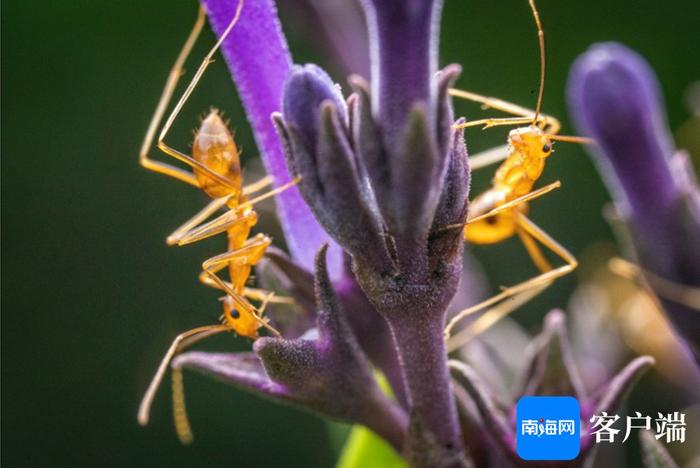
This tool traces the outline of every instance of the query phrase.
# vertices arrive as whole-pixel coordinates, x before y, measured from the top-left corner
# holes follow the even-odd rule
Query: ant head
[[[223,322],[239,335],[253,339],[258,338],[258,330],[261,326],[258,320],[249,311],[245,310],[241,307],[237,308],[233,299],[228,295],[221,299],[223,310]]]
[[[508,139],[513,148],[523,154],[539,157],[544,159],[552,155],[553,143],[549,136],[544,133],[539,127],[533,125],[531,126],[518,128],[510,131]]]

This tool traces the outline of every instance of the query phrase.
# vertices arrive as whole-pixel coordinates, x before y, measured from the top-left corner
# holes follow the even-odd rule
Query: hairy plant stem
[[[455,405],[452,397],[443,332],[444,320],[435,320],[435,316],[429,317],[416,313],[397,314],[389,320],[403,370],[409,405],[411,409],[412,428],[419,426],[428,430],[435,438],[436,443],[449,450],[457,449],[461,446],[460,434]]]
[[[432,269],[412,268],[411,282],[401,280],[409,275],[391,279],[385,277],[377,278],[356,264],[355,271],[361,285],[377,310],[388,321],[399,358],[410,415],[409,433],[403,448],[403,453],[411,465],[417,467],[440,466],[464,466],[464,450],[452,391],[443,332],[447,308],[456,290],[462,266],[460,261],[454,261]]]

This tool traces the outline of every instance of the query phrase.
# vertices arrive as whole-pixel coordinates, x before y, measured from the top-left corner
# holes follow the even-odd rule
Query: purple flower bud
[[[276,116],[275,121],[284,146],[290,169],[302,177],[300,189],[304,198],[326,230],[354,256],[377,262],[389,269],[390,261],[381,233],[381,227],[371,198],[363,186],[362,174],[355,157],[348,135],[348,126],[346,105],[332,81],[319,67],[308,66],[295,68],[286,83],[282,116]]]
[[[391,123],[376,120],[371,111],[372,100],[367,83],[359,77],[351,77],[350,83],[356,96],[354,118],[351,124],[353,142],[359,159],[363,164],[384,222],[396,241],[396,253],[400,262],[415,261],[425,254],[426,241],[435,218],[435,226],[442,227],[443,217],[436,217],[436,210],[444,191],[443,186],[452,151],[462,152],[466,159],[466,149],[462,140],[455,142],[452,128],[453,122],[451,101],[446,91],[461,71],[458,66],[449,66],[434,84],[439,92],[441,104],[434,121],[429,116],[430,112],[423,101],[417,101],[406,117],[404,137],[395,139],[392,144],[387,143],[385,136]],[[451,196],[454,202],[450,207],[462,213],[465,206],[469,177],[465,171],[453,169],[451,190],[456,190],[466,196],[458,198],[456,193]],[[463,218],[456,219],[452,218],[454,223],[461,222]],[[404,252],[403,246],[409,248]]]
[[[338,112],[339,120],[347,127],[347,107],[339,87],[332,80],[324,70],[313,64],[307,64],[293,67],[284,84],[282,107],[282,114],[286,122],[291,123],[295,128],[300,129],[303,137],[308,137],[309,141],[305,142],[314,150],[317,139],[316,128],[318,123],[321,104],[325,101],[330,101]]]
[[[466,213],[469,176],[462,131],[452,131],[453,113],[447,90],[459,73],[459,67],[450,67],[437,76],[438,15],[442,1],[420,1],[368,0],[363,3],[370,31],[372,70],[372,92],[361,77],[350,78],[354,94],[349,99],[348,117],[332,82],[316,67],[297,68],[286,82],[282,116],[274,117],[291,170],[301,176],[300,191],[323,227],[351,255],[353,271],[371,306],[388,322],[401,365],[406,404],[411,408],[411,425],[404,455],[416,466],[461,464],[464,460],[447,367],[442,331],[447,308],[459,282],[463,241],[459,229],[443,229],[448,225],[462,222]],[[369,316],[352,319],[356,326]]]
[[[643,269],[681,287],[700,287],[700,193],[685,155],[675,150],[666,122],[658,84],[653,72],[643,58],[628,48],[614,43],[596,44],[578,59],[572,69],[569,81],[568,98],[571,112],[581,133],[594,138],[597,144],[592,148],[594,159],[611,193],[618,213],[629,231],[634,253]],[[695,347],[696,355],[700,357],[700,317],[697,304],[692,305],[673,294],[659,281],[648,275],[649,284],[658,295],[675,327]]]

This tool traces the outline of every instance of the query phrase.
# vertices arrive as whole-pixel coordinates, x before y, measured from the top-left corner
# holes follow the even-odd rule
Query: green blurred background
[[[168,70],[195,17],[196,2],[52,1],[4,1],[2,7],[2,459],[4,466],[331,466],[337,457],[323,421],[308,413],[281,407],[199,376],[186,375],[187,395],[196,442],[190,447],[180,447],[172,427],[167,387],[158,397],[149,428],[138,427],[135,418],[138,401],[163,353],[177,332],[214,321],[219,313],[216,294],[196,282],[199,263],[224,248],[216,240],[181,249],[167,248],[163,237],[206,202],[201,194],[175,181],[143,170],[137,164],[137,151]],[[696,0],[657,2],[642,0],[569,2],[541,0],[539,4],[546,32],[549,65],[544,110],[565,121],[564,133],[571,133],[563,99],[568,66],[592,42],[617,39],[641,52],[655,68],[663,85],[672,130],[680,128],[691,116],[684,106],[684,90],[700,76],[700,3]],[[458,62],[464,65],[461,87],[534,106],[538,70],[536,36],[525,0],[446,0],[440,64]],[[594,243],[610,241],[612,234],[599,213],[608,197],[588,158],[574,145],[560,144],[546,171],[544,180],[561,179],[565,187],[533,205],[532,217],[577,255]],[[213,104],[226,112],[248,157],[257,153],[223,61],[213,65],[171,134],[170,142],[185,149],[201,114]],[[493,284],[509,284],[531,271],[517,242],[475,250]],[[283,2],[282,20],[297,61],[314,61],[329,68],[342,83],[340,68],[298,21],[296,1]],[[576,281],[573,277],[561,282],[515,317],[533,326],[549,308],[564,305]],[[470,131],[468,143],[473,152],[504,141],[505,130]],[[203,348],[243,350],[250,345],[226,335]],[[192,69],[214,40],[207,30],[188,68]],[[481,115],[475,105],[459,103],[458,114]],[[475,174],[475,191],[485,188],[491,174]],[[278,233],[273,223],[262,223],[267,232]]]

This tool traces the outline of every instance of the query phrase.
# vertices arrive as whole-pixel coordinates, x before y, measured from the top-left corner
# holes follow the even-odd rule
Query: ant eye
[[[548,143],[542,147],[542,151],[545,153],[547,153],[551,151],[551,145]]]
[[[240,317],[240,313],[234,307],[231,311],[231,316],[235,319],[241,318]]]

